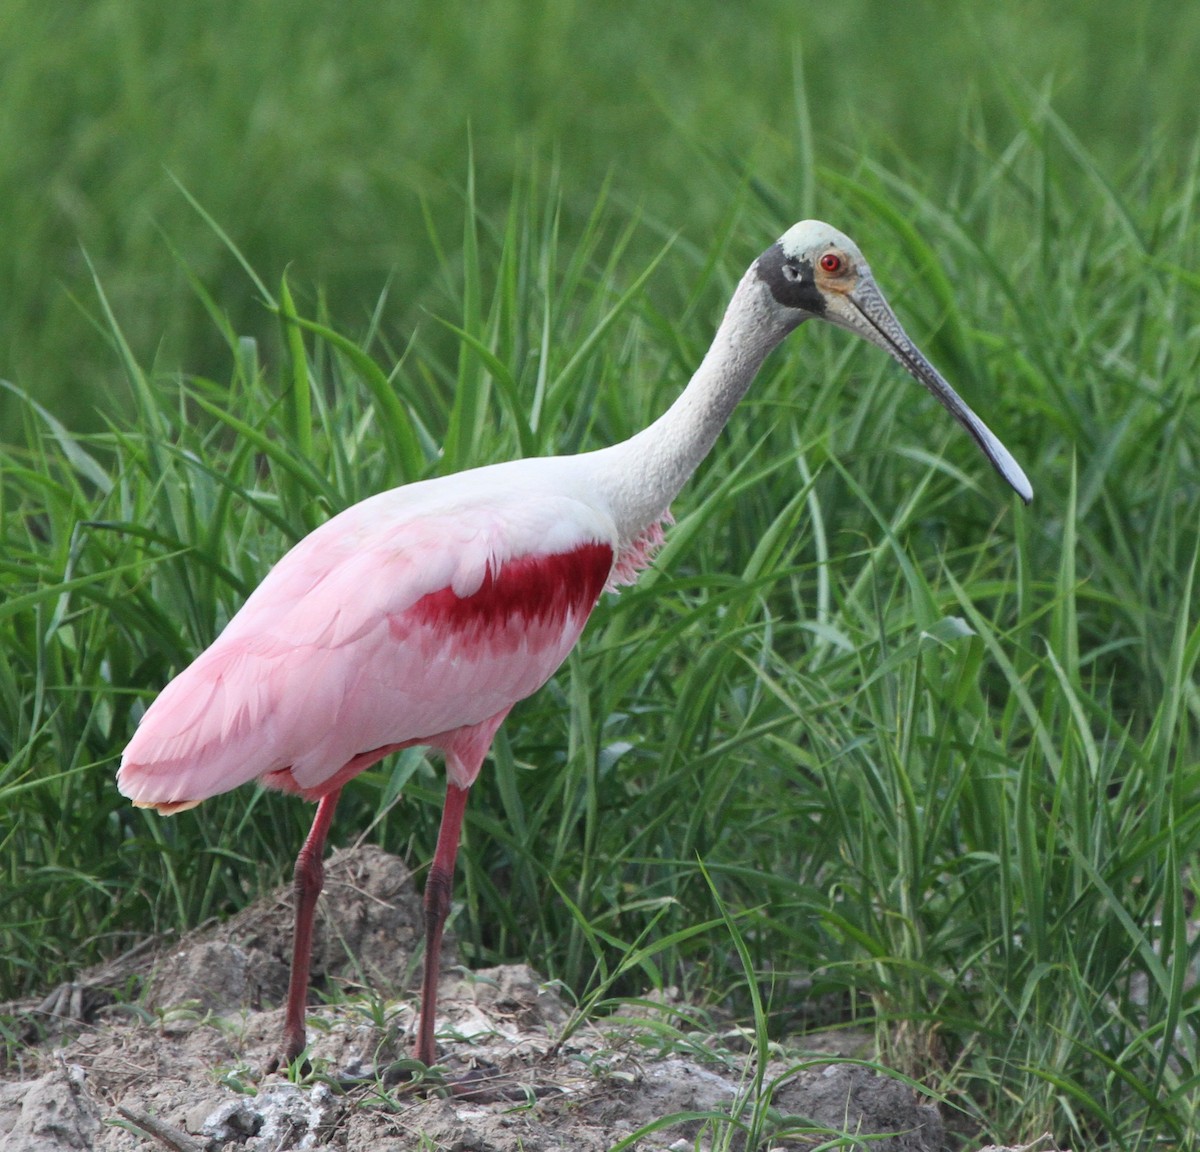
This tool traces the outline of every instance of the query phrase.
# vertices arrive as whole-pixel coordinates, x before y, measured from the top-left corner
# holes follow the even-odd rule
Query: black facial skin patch
[[[824,315],[826,309],[824,296],[815,284],[813,263],[806,259],[788,258],[780,245],[776,243],[759,257],[756,266],[759,277],[768,287],[775,300],[785,307],[797,309],[816,316]]]

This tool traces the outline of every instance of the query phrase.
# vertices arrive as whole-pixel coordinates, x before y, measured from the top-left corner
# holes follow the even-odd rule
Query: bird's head
[[[1032,488],[1022,469],[1003,445],[921,353],[905,332],[882,294],[860,250],[847,236],[822,221],[808,220],[794,225],[755,261],[754,271],[768,291],[781,319],[789,329],[812,317],[824,320],[855,333],[886,351],[926,388],[952,413],[971,435],[999,473],[1027,504],[1032,498]]]

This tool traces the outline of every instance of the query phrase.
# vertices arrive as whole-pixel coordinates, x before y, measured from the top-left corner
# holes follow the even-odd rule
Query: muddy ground
[[[291,892],[286,887],[225,923],[198,931],[169,948],[130,956],[84,975],[40,1002],[3,1006],[4,1027],[17,1038],[0,1070],[0,1148],[5,1152],[291,1151],[352,1152],[514,1152],[745,1148],[781,1150],[837,1146],[879,1152],[937,1152],[963,1144],[949,1139],[937,1109],[904,1082],[837,1059],[871,1056],[870,1037],[842,1032],[818,1052],[810,1039],[777,1050],[757,1094],[748,1038],[737,1028],[696,1027],[699,1017],[666,1000],[634,1007],[623,1020],[578,1020],[553,988],[526,966],[510,966],[471,973],[458,967],[452,939],[447,943],[439,1008],[439,1035],[449,1080],[457,1089],[398,1080],[414,1026],[413,986],[421,921],[420,902],[405,864],[376,848],[337,852],[329,862],[314,954],[314,985],[337,990],[337,1003],[309,1008],[310,1071],[306,1076],[265,1075],[277,1042],[288,973]],[[826,1143],[842,1132],[857,1139]]]

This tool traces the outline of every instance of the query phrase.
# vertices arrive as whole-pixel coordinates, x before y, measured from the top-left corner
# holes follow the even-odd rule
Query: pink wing
[[[613,538],[591,510],[566,497],[486,502],[407,514],[394,493],[387,493],[350,508],[304,539],[277,564],[212,646],[168,685],[148,709],[123,757],[117,783],[124,794],[143,805],[186,805],[260,777],[274,785],[320,796],[352,760],[376,749],[419,743],[445,744],[455,732],[497,717],[544,684],[575,644],[614,566]]]

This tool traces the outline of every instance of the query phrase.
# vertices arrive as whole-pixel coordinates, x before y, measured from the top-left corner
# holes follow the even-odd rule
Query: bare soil
[[[698,1148],[813,1149],[841,1132],[856,1138],[838,1146],[881,1152],[938,1152],[950,1146],[938,1110],[903,1081],[837,1058],[870,1055],[869,1037],[838,1033],[838,1051],[813,1052],[810,1039],[770,1063],[757,1093],[749,1042],[739,1030],[697,1031],[692,1016],[661,998],[660,1008],[642,1004],[621,1021],[574,1018],[555,989],[525,965],[471,972],[458,968],[453,940],[447,940],[438,1018],[446,1080],[399,1080],[415,1021],[415,981],[422,907],[408,870],[399,859],[370,847],[337,852],[329,861],[314,952],[313,985],[336,1002],[309,1007],[310,1068],[304,1076],[265,1075],[280,1033],[289,959],[291,908],[286,886],[224,924],[195,932],[173,946],[125,958],[86,974],[37,1003],[5,1005],[4,1023],[17,1037],[0,1072],[0,1149],[9,1152],[290,1150],[489,1152]]]

